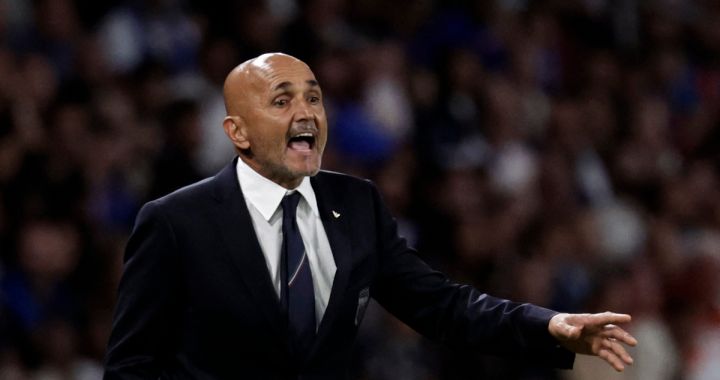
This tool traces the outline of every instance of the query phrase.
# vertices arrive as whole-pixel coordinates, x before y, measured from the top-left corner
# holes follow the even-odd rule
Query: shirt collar
[[[300,185],[296,188],[292,190],[288,190],[258,173],[244,162],[241,158],[238,158],[236,168],[239,183],[245,198],[251,204],[258,210],[266,221],[269,221],[274,214],[285,195],[298,190],[316,217],[319,216],[319,212],[316,198],[308,176],[304,177]]]

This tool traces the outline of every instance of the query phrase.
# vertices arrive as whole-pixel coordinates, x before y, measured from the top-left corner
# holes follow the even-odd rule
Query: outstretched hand
[[[597,314],[571,314],[561,313],[554,316],[550,321],[548,328],[550,334],[558,340],[562,346],[576,353],[598,356],[606,361],[616,370],[620,372],[624,370],[625,366],[633,364],[633,359],[627,352],[624,345],[635,346],[638,340],[621,328],[616,325],[631,322],[631,315],[606,312]]]

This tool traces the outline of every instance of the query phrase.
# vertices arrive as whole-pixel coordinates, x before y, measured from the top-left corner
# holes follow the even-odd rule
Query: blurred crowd
[[[425,340],[372,304],[357,342],[352,379],[719,379],[720,375],[720,33],[720,3],[707,0],[636,0],[496,1],[266,0],[227,2],[211,0],[0,0],[0,379],[100,379],[124,247],[138,209],[145,202],[215,173],[235,156],[220,126],[223,118],[222,82],[234,65],[264,52],[282,51],[307,61],[320,81],[330,121],[330,140],[323,167],[374,179],[397,218],[402,232],[425,260],[460,282],[470,283],[491,294],[571,312],[614,310],[634,315],[629,330],[639,339],[634,366],[620,376],[598,359],[578,357],[574,372],[530,368],[519,361],[445,349]]]

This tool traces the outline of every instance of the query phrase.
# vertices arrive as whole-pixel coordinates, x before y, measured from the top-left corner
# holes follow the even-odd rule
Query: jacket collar
[[[295,189],[289,190],[281,186],[258,173],[249,166],[241,159],[237,159],[236,168],[236,172],[242,193],[245,198],[263,217],[266,221],[270,220],[277,210],[284,196],[293,191],[300,192],[303,198],[312,211],[315,216],[319,216],[318,206],[315,194],[310,182],[310,177],[305,177],[299,186]]]

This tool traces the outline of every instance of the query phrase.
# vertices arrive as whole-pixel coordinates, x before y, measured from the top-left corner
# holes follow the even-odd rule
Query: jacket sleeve
[[[531,363],[562,368],[572,368],[574,354],[560,346],[548,331],[548,322],[557,312],[527,303],[517,303],[487,295],[470,286],[453,283],[443,274],[432,269],[418,257],[415,251],[407,246],[406,240],[398,236],[396,223],[384,204],[377,190],[373,188],[378,241],[379,261],[379,273],[372,289],[372,295],[384,308],[427,338],[454,348],[476,350],[484,353],[516,357]]]
[[[171,225],[155,201],[145,205],[140,211],[126,248],[123,272],[119,285],[118,296],[106,358],[104,379],[157,379],[161,374],[164,362],[168,360],[174,351],[177,328],[175,322],[178,318],[179,292],[181,292],[179,277],[180,265],[177,256],[177,241]]]

